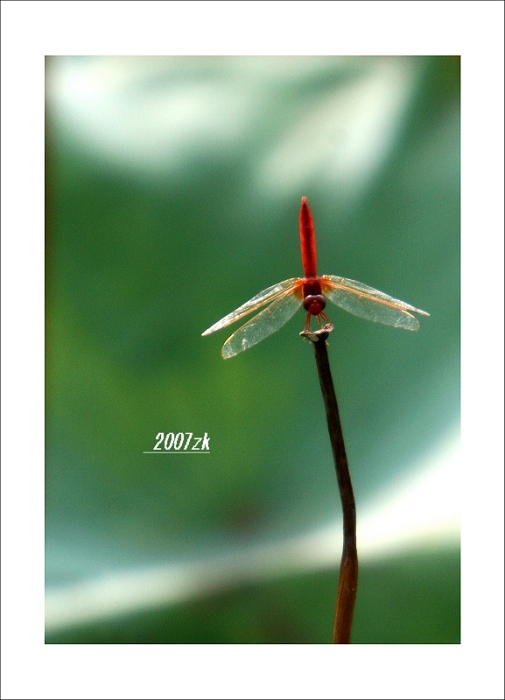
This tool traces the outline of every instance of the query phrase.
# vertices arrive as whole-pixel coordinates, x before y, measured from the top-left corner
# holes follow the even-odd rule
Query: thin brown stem
[[[338,587],[333,637],[333,643],[341,644],[350,643],[352,622],[357,589],[358,573],[358,563],[356,543],[356,507],[348,465],[338,407],[325,341],[334,328],[329,323],[317,332],[304,331],[301,335],[310,339],[314,346],[318,374],[325,407],[328,427],[343,511],[343,547]]]

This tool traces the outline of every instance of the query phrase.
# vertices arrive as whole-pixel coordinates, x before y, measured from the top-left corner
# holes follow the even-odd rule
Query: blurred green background
[[[362,321],[332,306],[326,310],[335,326],[329,349],[360,518],[374,512],[376,518],[360,537],[363,549],[353,642],[360,643],[459,643],[459,543],[453,515],[457,510],[457,485],[453,470],[443,492],[431,487],[448,462],[454,463],[459,421],[459,57],[52,57],[47,59],[46,182],[46,537],[47,643],[330,643],[340,548],[340,504],[312,349],[299,338],[304,316],[301,310],[285,327],[252,349],[224,362],[219,348],[234,328],[203,338],[201,332],[267,286],[302,273],[298,239],[298,212],[301,195],[307,195],[316,226],[319,272],[353,278],[430,312],[415,334]],[[408,512],[419,511],[422,525],[412,534],[401,520],[395,521],[390,548],[382,549],[372,535],[392,512],[384,495],[410,484]],[[210,455],[151,455],[158,432],[209,434]],[[283,553],[309,536],[312,545],[283,560]],[[441,503],[438,521],[433,513],[434,502]]]

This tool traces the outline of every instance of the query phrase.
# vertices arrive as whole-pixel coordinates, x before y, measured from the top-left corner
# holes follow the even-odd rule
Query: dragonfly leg
[[[324,312],[320,312],[317,316],[316,318],[320,328],[322,328],[324,322],[325,324],[330,322],[329,318],[327,316]]]

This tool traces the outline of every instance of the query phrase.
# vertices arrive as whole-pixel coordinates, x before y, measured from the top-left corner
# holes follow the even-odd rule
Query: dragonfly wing
[[[203,336],[208,335],[239,320],[248,314],[275,300],[279,297],[292,290],[298,285],[301,287],[303,283],[301,279],[297,278],[291,278],[272,286],[264,290],[252,298],[234,311],[226,316],[202,333]]]
[[[283,326],[295,313],[302,303],[302,295],[294,294],[290,289],[282,296],[276,299],[273,303],[250,320],[229,337],[223,346],[221,353],[224,359],[229,358],[253,346]]]
[[[409,330],[418,330],[419,322],[410,312],[428,316],[428,313],[361,283],[345,278],[328,275],[321,278],[323,292],[331,302],[354,315],[379,323]]]

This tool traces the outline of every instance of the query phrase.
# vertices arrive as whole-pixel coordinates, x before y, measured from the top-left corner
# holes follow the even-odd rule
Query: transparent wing
[[[302,303],[302,295],[294,294],[290,288],[282,297],[276,299],[273,303],[250,320],[229,337],[223,346],[221,353],[223,358],[227,359],[253,346],[283,326],[295,313]]]
[[[295,288],[297,285],[301,287],[304,282],[299,278],[292,278],[283,281],[264,290],[252,298],[234,311],[226,316],[202,333],[203,336],[208,335],[239,320],[248,314],[258,309]]]
[[[329,275],[321,276],[323,293],[328,297],[331,302],[354,315],[379,323],[409,330],[416,330],[420,327],[418,320],[408,312],[412,312],[429,317],[428,313],[359,282],[345,278]]]

